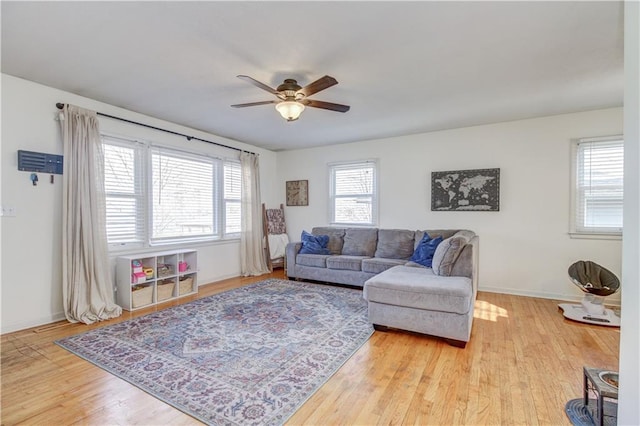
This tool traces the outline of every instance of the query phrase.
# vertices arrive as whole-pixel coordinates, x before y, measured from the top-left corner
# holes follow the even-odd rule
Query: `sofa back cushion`
[[[457,230],[452,230],[448,229],[444,230],[440,229],[434,230],[419,230],[415,231],[415,241],[414,250],[418,245],[426,232],[432,238],[442,237],[443,240],[448,238],[456,234]]]
[[[364,256],[373,257],[375,253],[376,249],[378,234],[378,228],[347,228],[344,237],[344,244],[342,248],[342,254],[352,256]]]
[[[329,241],[327,247],[330,253],[330,254],[337,255],[341,254],[344,242],[345,228],[323,227],[316,227],[311,230],[313,235],[329,235]]]
[[[412,255],[414,251],[414,239],[415,231],[392,229],[378,229],[378,236],[377,247],[375,253],[375,258],[400,259],[409,259]]]

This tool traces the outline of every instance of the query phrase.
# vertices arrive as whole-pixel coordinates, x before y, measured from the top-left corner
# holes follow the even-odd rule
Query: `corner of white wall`
[[[640,407],[638,396],[640,392],[640,332],[640,264],[638,260],[640,256],[640,174],[639,170],[640,154],[640,3],[636,1],[624,1],[624,58],[625,80],[624,113],[625,160],[624,219],[621,317],[620,356],[619,367],[620,383],[617,420],[619,425],[640,425]]]

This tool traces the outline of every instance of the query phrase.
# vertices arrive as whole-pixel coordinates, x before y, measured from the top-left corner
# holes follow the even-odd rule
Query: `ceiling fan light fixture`
[[[292,121],[297,120],[306,107],[303,104],[296,101],[287,100],[279,103],[275,105],[276,110],[279,112],[282,117],[288,121]]]

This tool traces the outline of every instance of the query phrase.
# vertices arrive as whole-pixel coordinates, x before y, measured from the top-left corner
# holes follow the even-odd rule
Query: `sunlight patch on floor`
[[[476,300],[475,304],[474,313],[474,318],[496,322],[499,317],[508,318],[508,311],[505,309],[485,301],[480,300]]]

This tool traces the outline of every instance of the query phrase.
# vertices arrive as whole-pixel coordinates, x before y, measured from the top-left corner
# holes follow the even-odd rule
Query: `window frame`
[[[142,248],[146,247],[145,241],[148,241],[148,210],[147,205],[149,201],[147,185],[148,181],[145,177],[148,169],[143,151],[147,149],[146,144],[118,136],[107,134],[101,134],[102,151],[104,168],[106,169],[106,165],[104,149],[105,145],[109,145],[122,148],[133,150],[134,156],[134,187],[137,187],[132,197],[126,197],[121,193],[107,191],[106,184],[104,189],[105,201],[105,225],[108,226],[107,207],[107,197],[112,196],[120,198],[133,198],[136,202],[136,230],[134,236],[135,240],[130,241],[108,242],[109,251],[129,249]],[[104,142],[106,137],[109,141],[108,143]],[[142,212],[137,211],[142,208]]]
[[[600,239],[622,239],[623,227],[590,227],[584,224],[580,224],[578,219],[579,213],[578,207],[586,198],[582,195],[583,191],[578,185],[579,178],[578,174],[581,167],[579,155],[580,151],[580,144],[587,143],[603,143],[620,142],[623,150],[622,167],[624,167],[624,140],[622,135],[612,135],[608,136],[572,139],[571,144],[570,191],[570,229],[569,234],[571,238]],[[622,205],[624,201],[624,193],[619,201]],[[623,194],[623,181],[620,185],[620,190]]]
[[[137,207],[143,209],[141,216],[143,221],[142,226],[137,230],[141,233],[135,241],[121,242],[108,242],[108,248],[110,252],[122,252],[140,249],[155,249],[165,247],[172,247],[182,244],[196,244],[222,242],[240,239],[240,233],[226,233],[224,189],[225,165],[230,164],[240,164],[239,159],[222,158],[217,156],[204,153],[185,150],[145,140],[138,140],[126,137],[101,132],[101,141],[103,148],[106,144],[128,148],[135,148],[138,156],[134,158],[134,162],[137,167],[135,171],[136,176],[141,179],[142,203]],[[216,171],[212,184],[213,198],[213,226],[219,231],[211,235],[186,236],[167,238],[159,238],[153,239],[153,169],[152,164],[154,152],[160,151],[168,154],[175,153],[178,157],[191,158],[197,161],[216,162],[213,166]]]
[[[360,160],[328,163],[329,187],[329,200],[328,205],[329,225],[359,227],[373,227],[378,226],[379,196],[379,165],[377,159]],[[365,223],[361,222],[336,221],[336,200],[341,197],[335,194],[336,190],[336,171],[340,170],[364,168],[372,168],[373,172],[372,194],[349,194],[348,197],[356,197],[371,198],[371,221]]]

